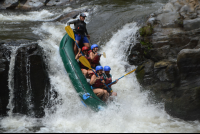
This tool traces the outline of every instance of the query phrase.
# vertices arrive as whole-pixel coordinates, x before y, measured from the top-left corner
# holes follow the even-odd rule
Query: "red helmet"
[[[83,48],[82,46],[82,51],[89,50],[89,48],[85,46]]]

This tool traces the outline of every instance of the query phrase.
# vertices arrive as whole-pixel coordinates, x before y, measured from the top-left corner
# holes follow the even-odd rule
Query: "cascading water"
[[[10,96],[9,103],[7,107],[9,109],[10,109],[8,113],[9,116],[12,116],[13,109],[14,107],[13,103],[14,93],[13,95],[14,91],[14,71],[15,59],[17,52],[16,54],[18,47],[12,47],[11,50],[11,56],[10,60],[9,73],[8,81],[8,85],[10,92]]]
[[[148,92],[145,91],[141,92],[141,88],[136,78],[134,72],[120,80],[117,84],[113,85],[113,90],[119,94],[111,104],[101,112],[95,112],[83,106],[78,95],[74,89],[66,72],[59,53],[59,43],[66,32],[64,29],[66,25],[56,22],[45,22],[40,26],[32,28],[34,34],[43,38],[38,41],[39,45],[44,48],[45,57],[49,68],[48,73],[50,78],[51,88],[51,92],[56,91],[58,97],[55,99],[52,94],[50,102],[51,107],[45,108],[45,117],[38,119],[29,117],[24,115],[18,116],[12,116],[1,118],[0,125],[4,132],[38,132],[42,133],[57,132],[112,132],[176,132],[200,132],[199,121],[188,122],[171,117],[165,112],[162,104],[155,104],[149,101],[148,96]],[[136,68],[135,66],[130,66],[126,60],[126,54],[130,44],[134,44],[136,40],[135,35],[138,28],[136,21],[132,21],[125,24],[115,32],[114,31],[109,39],[106,42],[100,41],[106,44],[100,46],[100,53],[106,52],[106,58],[101,57],[101,63],[103,66],[108,65],[112,68],[111,73],[114,79],[116,79]],[[12,66],[14,66],[14,62],[11,62],[10,70],[11,88],[12,86]],[[86,19],[89,25],[92,20],[92,17]],[[72,10],[66,9],[65,12]],[[14,60],[14,52],[12,60]],[[12,109],[12,105],[8,106]],[[96,11],[94,14],[98,14]],[[89,16],[92,15],[88,13]]]

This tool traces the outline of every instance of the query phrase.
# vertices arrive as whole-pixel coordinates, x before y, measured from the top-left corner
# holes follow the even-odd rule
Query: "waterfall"
[[[10,116],[12,116],[12,114],[14,107],[13,101],[14,95],[14,72],[15,62],[15,58],[17,54],[18,53],[16,53],[19,47],[11,47],[10,63],[9,70],[8,85],[10,92],[9,97],[10,95],[9,102],[9,103],[7,107],[9,109],[8,114]]]
[[[81,132],[96,133],[122,133],[126,132],[130,133],[155,132],[153,133],[186,132],[200,132],[200,125],[199,121],[188,122],[172,117],[165,112],[164,107],[162,103],[156,104],[152,102],[148,99],[149,92],[145,91],[141,91],[141,86],[138,82],[134,72],[120,80],[118,83],[112,86],[113,89],[118,95],[103,111],[95,112],[88,108],[84,107],[68,76],[68,73],[66,72],[59,53],[59,47],[62,37],[66,34],[65,27],[66,25],[59,22],[41,22],[41,25],[32,26],[32,21],[43,21],[55,19],[57,15],[50,10],[39,10],[41,11],[36,11],[19,14],[0,14],[0,19],[5,22],[20,23],[24,21],[30,21],[31,25],[26,26],[32,29],[34,34],[42,38],[36,42],[43,48],[45,58],[48,68],[48,73],[51,85],[50,94],[45,91],[46,97],[51,98],[48,104],[45,108],[45,116],[39,119],[34,117],[33,105],[31,101],[32,96],[32,88],[30,84],[30,61],[26,58],[26,78],[27,88],[25,98],[28,105],[28,111],[27,115],[23,114],[22,115],[14,114],[14,84],[14,70],[17,52],[21,46],[17,47],[12,47],[11,55],[5,54],[10,61],[9,72],[8,85],[10,92],[8,117],[0,117],[0,132],[23,133],[33,132],[42,133],[47,133],[70,132],[77,133]],[[146,15],[143,11],[150,12],[164,4],[157,1],[143,4],[134,1],[131,6],[125,5],[124,7],[116,6],[112,4],[93,5],[99,8],[93,15],[87,14],[87,23],[93,31],[88,30],[95,40],[105,43],[103,45],[96,42],[100,47],[100,53],[106,52],[106,58],[101,57],[101,65],[104,66],[109,65],[111,68],[111,73],[114,80],[122,76],[136,68],[136,66],[132,66],[128,64],[127,59],[128,48],[130,49],[136,44],[136,33],[139,27],[137,23],[132,18],[130,22],[128,18],[138,14],[142,17]],[[110,29],[110,37],[103,40],[100,34],[109,31]],[[113,29],[106,26],[109,22],[108,26],[117,24],[120,25],[117,30],[112,31]],[[63,13],[74,10],[72,5],[72,9],[69,8],[63,9]],[[122,24],[117,22],[121,19],[125,21],[124,16],[126,16],[127,21]],[[119,15],[122,17],[115,19],[109,17],[115,16]],[[91,3],[101,1],[88,1]],[[93,19],[93,23],[91,24],[91,19]]]

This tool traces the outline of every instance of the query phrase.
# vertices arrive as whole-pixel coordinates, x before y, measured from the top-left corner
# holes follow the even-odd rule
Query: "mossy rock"
[[[144,78],[145,74],[145,70],[143,69],[141,70],[138,72],[137,71],[136,78],[138,79],[139,83],[141,83],[142,85]]]
[[[143,64],[139,66],[138,66],[135,72],[138,73],[143,69],[144,69],[144,64]]]
[[[153,27],[151,26],[143,26],[143,27],[139,29],[139,32],[142,37],[149,36],[151,36],[153,33]]]

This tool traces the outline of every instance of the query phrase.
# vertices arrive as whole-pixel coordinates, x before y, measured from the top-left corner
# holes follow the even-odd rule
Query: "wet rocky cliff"
[[[40,117],[44,116],[44,109],[49,99],[50,81],[47,72],[47,67],[44,62],[43,51],[41,47],[37,43],[24,40],[13,41],[9,40],[9,41],[1,40],[0,43],[0,88],[0,115],[7,115],[8,111],[12,110],[12,113],[16,113],[23,114],[35,117]]]
[[[151,90],[156,99],[165,103],[165,109],[170,115],[186,120],[200,120],[200,51],[200,1],[196,0],[170,0],[165,6],[161,8],[156,12],[151,14],[145,25],[141,27],[138,33],[138,41],[135,46],[131,49],[131,53],[128,58],[130,65],[137,65],[136,75],[138,80],[143,87],[147,90]]]

